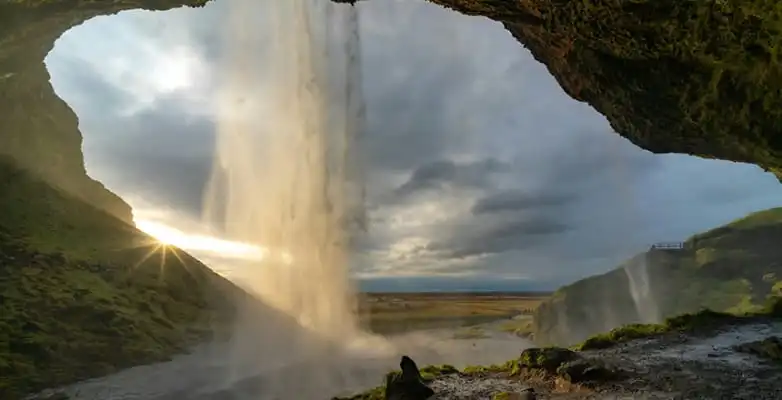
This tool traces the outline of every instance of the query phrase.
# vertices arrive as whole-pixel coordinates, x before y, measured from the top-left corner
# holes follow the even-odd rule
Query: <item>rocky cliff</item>
[[[782,248],[777,244],[782,235],[782,207],[756,213],[716,229],[694,236],[686,241],[686,248],[682,250],[651,250],[634,257],[619,267],[605,274],[588,278],[561,288],[535,312],[535,340],[543,344],[570,345],[592,336],[625,324],[659,322],[666,318],[707,308],[719,311],[742,313],[760,309],[770,295],[780,293],[782,272]]]
[[[0,4],[0,152],[6,168],[16,168],[106,212],[127,222],[132,220],[130,207],[101,184],[86,175],[81,147],[82,138],[78,128],[78,119],[71,109],[54,92],[43,60],[63,32],[97,15],[116,13],[121,10],[141,7],[155,9],[177,5],[203,5],[203,1],[180,2],[150,1],[120,1],[104,2],[82,1],[16,1],[2,0]]]
[[[470,15],[483,15],[500,22],[546,66],[567,93],[575,99],[587,102],[608,118],[615,131],[639,146],[656,153],[683,153],[707,157],[754,163],[782,177],[782,69],[776,52],[782,44],[782,11],[775,2],[756,0],[704,0],[700,1],[654,0],[619,1],[615,0],[431,0],[437,3]]]

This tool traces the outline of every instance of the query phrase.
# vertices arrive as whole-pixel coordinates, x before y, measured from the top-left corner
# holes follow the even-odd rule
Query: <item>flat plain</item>
[[[427,329],[455,329],[473,326],[501,320],[509,320],[523,315],[531,316],[537,306],[552,294],[548,292],[429,292],[425,293],[362,293],[359,298],[359,313],[364,326],[379,334],[394,334]],[[508,326],[507,331],[520,328]]]

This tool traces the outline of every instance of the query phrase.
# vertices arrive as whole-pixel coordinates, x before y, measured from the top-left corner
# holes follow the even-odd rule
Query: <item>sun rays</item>
[[[254,260],[263,260],[268,254],[268,250],[262,247],[246,243],[226,240],[211,236],[199,234],[190,234],[155,221],[139,219],[135,221],[136,227],[154,238],[160,243],[180,248],[186,251],[197,251],[211,253],[227,258],[232,258]]]
[[[133,246],[123,249],[144,251],[134,266],[135,270],[151,260],[156,261],[159,256],[159,270],[161,278],[165,275],[167,266],[173,261],[169,255],[173,255],[182,267],[189,271],[189,262],[194,257],[216,271],[220,269],[220,264],[227,264],[235,268],[242,266],[259,266],[266,262],[279,263],[290,266],[293,262],[293,257],[288,251],[271,251],[264,247],[242,242],[232,241],[200,233],[190,233],[173,227],[156,219],[138,218],[134,221],[137,229],[146,234],[137,239]],[[216,261],[219,265],[209,265]]]
[[[169,253],[173,256],[186,273],[191,274],[188,264],[179,253],[179,249],[172,243],[164,239],[158,238],[149,234],[136,245],[136,249],[142,249],[146,250],[144,254],[133,266],[133,270],[136,270],[155,257],[159,257],[158,274],[158,278],[161,280],[165,279],[167,266],[169,265],[168,258]]]

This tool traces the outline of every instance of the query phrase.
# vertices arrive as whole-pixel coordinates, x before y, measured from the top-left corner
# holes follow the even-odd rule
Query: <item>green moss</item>
[[[460,372],[454,366],[447,364],[443,364],[439,365],[431,365],[423,367],[419,370],[423,379],[426,380],[430,380],[443,375],[453,374]]]
[[[545,347],[543,348],[535,348],[525,349],[521,354],[518,361],[521,367],[539,369],[543,369],[551,373],[555,373],[559,367],[565,363],[578,359],[579,357],[574,351],[567,349],[556,347]]]
[[[748,313],[741,315],[705,310],[695,313],[685,314],[667,319],[663,324],[631,324],[614,329],[609,332],[592,336],[574,348],[581,351],[609,348],[618,344],[636,339],[653,337],[673,332],[685,332],[696,333],[705,332],[729,324],[743,323],[766,317],[777,318],[782,317],[782,298],[777,298],[769,301],[767,305],[756,312]]]
[[[667,326],[660,324],[630,324],[614,329],[607,333],[595,335],[589,338],[575,348],[579,350],[587,350],[607,348],[619,343],[629,341],[634,339],[647,337],[663,333],[667,331]]]

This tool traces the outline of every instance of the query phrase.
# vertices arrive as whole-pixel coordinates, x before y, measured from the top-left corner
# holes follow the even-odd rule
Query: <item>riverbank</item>
[[[532,387],[540,399],[778,399],[782,393],[782,321],[760,318],[737,318],[718,326],[695,330],[678,330],[650,332],[644,337],[616,341],[590,350],[578,351],[556,348],[525,351],[517,358],[503,364],[486,367],[470,367],[457,372],[430,367],[421,369],[430,386],[436,393],[432,399],[449,400],[497,400]],[[382,388],[345,399],[358,400],[382,399]]]

